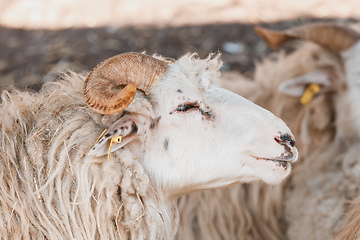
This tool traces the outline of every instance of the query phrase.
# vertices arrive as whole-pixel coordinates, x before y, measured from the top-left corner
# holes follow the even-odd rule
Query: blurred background
[[[324,20],[342,22],[356,22],[360,17],[360,1],[356,0],[209,0],[81,0],[0,0],[0,90],[12,85],[22,89],[39,90],[43,83],[54,80],[61,72],[69,69],[77,71],[90,70],[98,63],[111,56],[128,51],[145,51],[150,54],[155,53],[170,57],[176,58],[187,52],[197,52],[203,57],[212,52],[223,52],[222,58],[225,63],[223,71],[233,70],[241,72],[250,77],[254,66],[253,61],[268,53],[268,49],[252,29],[255,24],[279,29],[306,22]]]

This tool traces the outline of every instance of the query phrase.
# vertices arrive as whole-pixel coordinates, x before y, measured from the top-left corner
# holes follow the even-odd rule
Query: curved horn
[[[270,30],[257,26],[255,27],[255,31],[266,41],[270,48],[276,49],[282,44],[288,41],[293,39],[297,39],[308,40],[314,42],[323,46],[333,51],[338,52],[346,50],[355,44],[360,38],[360,34],[359,34],[351,29],[344,27],[331,24],[321,23],[313,23],[311,24],[307,24],[291,28],[281,31]]]
[[[111,114],[119,112],[125,109],[132,101],[136,93],[136,89],[143,90],[148,95],[151,88],[154,83],[159,81],[163,75],[167,72],[167,63],[147,55],[138,53],[124,53],[112,57],[97,65],[86,77],[83,90],[86,103],[90,108],[99,113],[104,114]]]

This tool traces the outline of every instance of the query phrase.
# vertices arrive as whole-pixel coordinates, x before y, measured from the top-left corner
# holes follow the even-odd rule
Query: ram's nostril
[[[293,147],[295,146],[295,141],[292,136],[291,136],[288,134],[281,134],[280,137],[281,141],[284,143],[288,144]]]

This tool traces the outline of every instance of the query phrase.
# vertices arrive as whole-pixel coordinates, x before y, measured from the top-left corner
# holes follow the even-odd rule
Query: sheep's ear
[[[327,69],[329,68],[325,68],[323,69],[319,69],[300,76],[295,78],[293,78],[281,83],[278,87],[278,91],[290,96],[297,97],[301,97],[304,93],[306,89],[307,86],[311,84],[318,84],[321,88],[328,87],[332,84],[332,75],[331,70]]]
[[[118,120],[113,124],[105,131],[104,131],[95,144],[91,149],[88,154],[89,156],[93,156],[97,157],[106,155],[121,148],[127,144],[140,136],[144,129],[143,129],[146,125],[144,121],[146,121],[146,117],[137,115],[126,115]]]

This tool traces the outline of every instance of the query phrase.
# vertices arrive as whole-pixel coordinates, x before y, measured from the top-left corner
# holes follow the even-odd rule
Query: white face
[[[297,160],[297,151],[294,145],[294,138],[285,123],[268,111],[233,93],[214,85],[213,81],[216,76],[216,71],[211,72],[205,68],[193,71],[189,69],[177,70],[181,67],[181,63],[171,66],[168,74],[162,82],[151,90],[150,101],[154,108],[154,115],[153,119],[141,116],[129,116],[130,121],[120,120],[107,131],[111,133],[116,129],[127,126],[129,130],[123,130],[123,135],[127,131],[130,137],[135,122],[138,137],[141,141],[134,141],[129,145],[139,158],[151,178],[159,186],[166,188],[171,196],[183,194],[196,190],[224,186],[237,182],[263,181],[272,184],[280,183],[290,172],[290,163]],[[125,137],[123,142],[117,146],[114,144],[113,151],[127,143]],[[102,151],[96,149],[92,152]],[[91,155],[102,155],[95,153]]]

